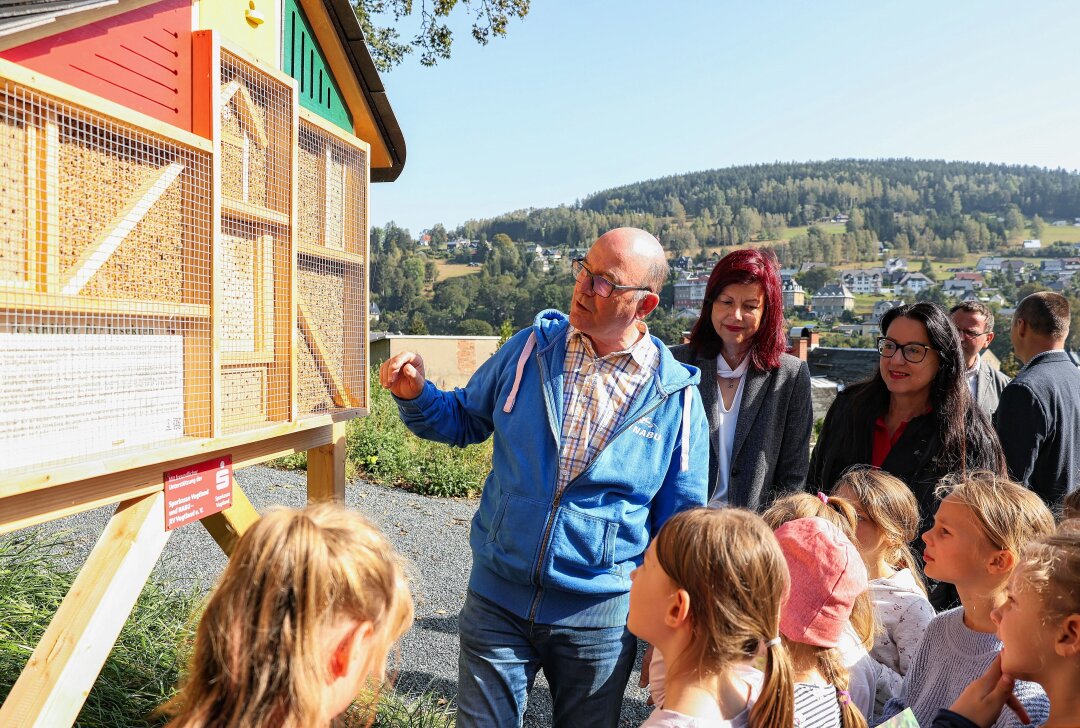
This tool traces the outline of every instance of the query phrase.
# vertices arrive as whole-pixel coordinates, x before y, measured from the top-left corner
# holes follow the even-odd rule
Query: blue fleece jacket
[[[649,541],[668,518],[681,510],[706,503],[709,448],[707,421],[696,385],[700,379],[697,368],[677,362],[659,339],[660,361],[652,382],[643,388],[617,431],[593,462],[557,495],[556,489],[563,415],[563,370],[569,321],[563,313],[550,310],[539,313],[532,326],[517,333],[473,375],[466,387],[443,392],[428,382],[417,399],[397,400],[402,420],[413,433],[428,439],[463,447],[494,436],[492,465],[470,533],[473,561],[469,588],[522,618],[542,624],[591,627],[621,626],[626,622],[629,600],[629,573],[640,563]],[[527,357],[521,357],[532,337],[533,348]]]

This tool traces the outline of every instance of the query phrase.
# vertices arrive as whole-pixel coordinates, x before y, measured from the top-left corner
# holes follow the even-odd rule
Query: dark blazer
[[[989,366],[980,359],[976,383],[976,401],[988,417],[992,416],[999,405],[1000,394],[1011,381],[1009,377],[1000,371]]]
[[[810,377],[806,363],[793,356],[784,354],[777,369],[766,372],[748,368],[732,449],[728,491],[728,504],[762,511],[779,494],[803,489],[809,458],[809,440],[813,425]],[[713,444],[716,440],[718,425],[712,414],[719,397],[716,357],[697,357],[687,345],[677,345],[670,350],[677,360],[698,367],[701,371],[700,392],[710,428],[709,482],[714,492],[718,477],[717,455]]]
[[[1011,476],[1035,491],[1051,506],[1059,504],[1064,495],[1080,486],[1080,372],[1063,351],[1051,351],[1034,357],[1002,392],[994,420]]]

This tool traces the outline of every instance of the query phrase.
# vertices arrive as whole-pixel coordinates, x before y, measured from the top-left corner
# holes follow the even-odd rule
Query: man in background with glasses
[[[379,380],[396,396],[402,421],[418,436],[462,446],[494,437],[492,464],[470,532],[473,560],[468,592],[459,619],[458,727],[521,726],[534,675],[543,668],[553,693],[553,726],[617,727],[623,695],[636,657],[637,639],[626,629],[631,571],[640,564],[647,545],[670,516],[707,501],[709,430],[698,390],[699,370],[676,361],[664,344],[650,335],[643,319],[656,307],[668,270],[665,253],[655,237],[640,229],[618,228],[598,238],[584,257],[571,263],[575,282],[569,314],[545,310],[480,367],[465,388],[444,393],[425,380],[423,360],[405,351],[382,364]]]
[[[951,308],[950,316],[960,335],[960,341],[967,368],[966,379],[973,397],[985,414],[989,417],[997,410],[1001,392],[1010,383],[1010,378],[999,370],[988,366],[981,356],[994,339],[994,316],[990,308],[978,301],[964,301]]]

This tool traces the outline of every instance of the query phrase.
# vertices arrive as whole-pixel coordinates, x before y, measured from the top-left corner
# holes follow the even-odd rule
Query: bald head
[[[610,272],[619,274],[624,284],[648,286],[654,293],[659,293],[668,276],[668,266],[665,253],[659,241],[647,231],[630,227],[620,227],[607,232],[597,239],[589,252],[604,249],[616,262],[617,271],[613,268]]]

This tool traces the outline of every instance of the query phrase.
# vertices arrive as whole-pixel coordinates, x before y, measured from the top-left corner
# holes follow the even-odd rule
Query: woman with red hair
[[[809,467],[809,440],[813,424],[810,377],[806,363],[786,353],[787,345],[779,271],[775,257],[769,252],[747,248],[729,253],[718,262],[709,278],[700,317],[693,328],[689,343],[671,348],[676,359],[701,369],[700,391],[710,426],[710,465],[711,502],[762,511],[779,494],[802,489]]]

